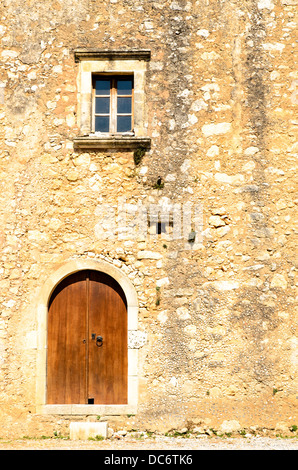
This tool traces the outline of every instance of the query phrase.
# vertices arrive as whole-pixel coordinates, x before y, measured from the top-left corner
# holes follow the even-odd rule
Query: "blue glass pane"
[[[110,112],[110,98],[96,98],[95,109],[95,113],[98,114],[109,114]]]
[[[118,80],[117,89],[118,95],[131,95],[132,93],[132,79],[120,79]]]
[[[118,116],[117,119],[117,132],[126,132],[131,131],[131,116]]]
[[[110,80],[100,79],[99,79],[95,81],[95,89],[96,95],[108,95],[110,94],[110,90],[111,84]]]
[[[96,116],[95,119],[95,132],[109,132],[109,116]]]
[[[132,99],[130,98],[119,98],[118,96],[117,101],[117,113],[120,114],[131,114],[132,110]]]

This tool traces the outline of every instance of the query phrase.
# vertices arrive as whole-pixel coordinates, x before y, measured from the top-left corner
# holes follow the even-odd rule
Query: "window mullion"
[[[110,124],[110,128],[112,133],[116,133],[117,131],[117,82],[116,78],[113,78],[111,82],[111,111],[110,120],[111,118]]]

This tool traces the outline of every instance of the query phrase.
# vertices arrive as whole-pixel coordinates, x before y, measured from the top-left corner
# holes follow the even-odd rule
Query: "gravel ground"
[[[237,438],[223,438],[213,437],[211,438],[206,436],[197,438],[174,438],[162,436],[151,438],[134,439],[130,437],[117,440],[109,439],[102,441],[73,441],[66,439],[18,439],[14,440],[4,439],[0,439],[0,451],[5,450],[88,450],[111,451],[146,451],[150,450],[163,451],[163,450],[170,451],[174,450],[178,451],[205,450],[298,450],[298,439],[274,438],[261,437]]]

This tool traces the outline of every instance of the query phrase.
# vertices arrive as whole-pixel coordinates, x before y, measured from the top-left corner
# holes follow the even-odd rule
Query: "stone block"
[[[108,422],[70,422],[70,440],[87,440],[90,438],[96,438],[101,437],[106,439],[108,435]]]

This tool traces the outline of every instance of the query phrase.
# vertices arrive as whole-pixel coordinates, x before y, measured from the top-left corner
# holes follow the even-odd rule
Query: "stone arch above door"
[[[36,387],[36,400],[37,412],[45,414],[93,414],[100,415],[107,414],[113,415],[126,414],[135,414],[137,410],[138,392],[138,377],[137,373],[138,357],[138,349],[145,343],[146,339],[143,332],[138,332],[138,301],[135,289],[129,278],[118,268],[106,261],[102,260],[73,260],[64,264],[51,274],[42,287],[37,302],[37,354]],[[127,303],[128,343],[128,404],[124,405],[46,405],[46,376],[47,348],[47,327],[48,305],[49,300],[55,288],[63,279],[76,272],[87,269],[103,272],[115,279],[121,287],[126,297]],[[139,340],[135,341],[136,336]]]

